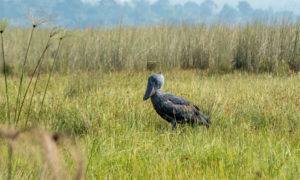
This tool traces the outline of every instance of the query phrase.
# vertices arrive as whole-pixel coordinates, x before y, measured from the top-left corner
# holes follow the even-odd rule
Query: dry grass
[[[11,179],[17,176],[21,176],[18,178],[25,178],[54,179],[72,179],[71,168],[66,168],[63,164],[61,155],[63,151],[61,151],[59,147],[63,147],[65,151],[70,151],[71,156],[74,160],[77,166],[76,175],[72,176],[79,180],[83,178],[83,162],[80,151],[78,150],[73,141],[66,137],[67,136],[62,136],[56,133],[48,133],[41,129],[34,129],[28,130],[18,131],[12,128],[5,126],[1,126],[0,131],[0,136],[1,140],[2,150],[6,147],[3,145],[7,144],[8,152],[8,159],[5,160],[7,166],[7,170],[2,169],[1,179],[8,178],[6,179]],[[29,172],[30,174],[25,174],[28,172],[22,172],[27,169],[24,169],[21,165],[20,169],[16,169],[19,161],[14,160],[22,158],[22,162],[27,161],[26,165],[27,164],[32,168]],[[5,153],[1,154],[5,156]],[[2,156],[2,162],[4,156]]]
[[[63,42],[63,47],[59,56],[59,60],[55,64],[55,71],[64,72],[70,72],[79,70],[86,71],[102,71],[126,69],[129,70],[144,70],[148,61],[154,61],[158,63],[157,67],[165,69],[170,67],[193,68],[207,69],[214,72],[229,72],[235,69],[239,69],[252,72],[266,72],[285,73],[291,71],[299,71],[300,63],[299,53],[300,49],[299,44],[299,25],[283,22],[279,24],[267,25],[262,23],[250,24],[242,27],[227,25],[218,25],[209,27],[205,26],[165,26],[135,27],[120,27],[109,29],[101,28],[95,29],[73,30],[72,37]],[[6,43],[5,47],[9,61],[8,65],[12,72],[18,72],[18,65],[21,58],[24,54],[24,47],[30,30],[22,29],[9,29],[5,34]],[[38,30],[35,35],[28,61],[27,72],[30,72],[35,68],[31,65],[42,50],[46,41],[48,30]],[[53,42],[49,52],[45,56],[46,60],[54,59],[57,42]],[[50,60],[49,63],[45,62],[41,72],[48,72],[51,65]]]

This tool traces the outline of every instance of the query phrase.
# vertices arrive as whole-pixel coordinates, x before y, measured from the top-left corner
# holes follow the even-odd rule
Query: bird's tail
[[[199,111],[199,116],[200,118],[198,120],[198,124],[201,125],[205,125],[208,129],[210,124],[210,119],[205,115]]]

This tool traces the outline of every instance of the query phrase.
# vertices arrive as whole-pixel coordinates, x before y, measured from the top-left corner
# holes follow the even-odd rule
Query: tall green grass
[[[58,28],[54,28],[49,31],[47,35],[47,41],[38,58],[36,62],[33,62],[29,65],[34,68],[32,72],[30,72],[30,77],[26,87],[25,92],[23,92],[23,89],[25,69],[28,65],[28,58],[32,42],[34,38],[33,37],[35,31],[38,26],[46,22],[46,20],[37,18],[32,20],[32,27],[30,31],[29,38],[25,51],[23,61],[21,61],[20,72],[21,70],[19,81],[18,89],[17,93],[15,106],[14,111],[15,111],[14,116],[14,123],[16,127],[19,122],[20,118],[26,98],[32,83],[35,75],[36,77],[30,100],[29,109],[27,113],[26,124],[27,124],[30,113],[30,109],[31,107],[32,101],[40,74],[45,54],[49,48],[52,39],[59,33],[60,29]],[[6,101],[7,113],[6,117],[9,119],[7,121],[9,125],[11,122],[10,113],[10,109],[9,96],[12,94],[8,90],[8,72],[7,70],[9,66],[6,61],[5,53],[4,48],[5,50],[4,38],[3,40],[4,33],[8,24],[8,20],[1,20],[0,24],[1,44],[1,51],[3,62],[2,66],[3,68],[3,72],[5,77]],[[59,40],[59,45],[56,52],[56,57],[58,52],[61,42],[65,35],[60,35]],[[44,98],[45,97],[47,90],[48,83],[44,91]],[[52,73],[49,74],[48,82],[49,82]],[[45,100],[43,99],[42,103]],[[54,63],[56,59],[55,57]]]
[[[16,98],[14,120],[14,124],[17,128],[20,118],[21,114],[24,110],[22,109],[34,77],[38,71],[34,85],[29,105],[26,121],[24,117],[25,126],[23,126],[24,130],[28,128],[27,124],[30,113],[32,103],[37,84],[40,74],[41,70],[41,66],[43,61],[44,56],[50,45],[51,40],[58,32],[55,27],[50,31],[46,45],[34,66],[35,67],[29,79],[29,81],[25,91],[23,95],[22,89],[24,81],[24,76],[25,72],[24,70],[27,64],[28,55],[31,45],[33,38],[34,30],[41,24],[46,21],[42,20],[33,20],[32,25],[31,32],[29,36],[29,40],[25,52],[24,59],[22,63],[20,76],[19,81],[19,85],[13,87],[17,87],[18,91],[16,93]],[[11,109],[10,105],[9,98],[12,94],[9,90],[8,83],[8,72],[7,70],[9,66],[7,66],[5,53],[4,40],[4,33],[8,24],[8,20],[1,20],[0,23],[1,47],[2,60],[3,64],[2,64],[5,82],[5,86],[6,102],[5,104],[7,109],[7,113],[4,117],[5,121],[1,124],[8,124],[8,126],[3,128],[1,125],[0,134],[0,139],[8,140],[8,154],[9,154],[7,166],[7,178],[8,180],[12,179],[12,165],[13,153],[14,149],[12,145],[14,140],[17,138],[22,131],[10,130],[11,123],[10,109]],[[44,139],[49,142],[46,146],[54,146],[50,144],[56,140],[44,132],[44,136],[48,136],[48,140]],[[64,37],[60,35],[59,41],[59,45]],[[44,92],[44,98],[47,91],[47,86]],[[48,83],[51,77],[51,72],[49,75]],[[58,46],[56,54],[58,53]],[[52,169],[55,170],[55,168]]]
[[[141,101],[146,87],[148,77],[152,72],[142,72],[128,71],[103,74],[89,73],[77,73],[66,75],[53,74],[52,80],[48,87],[48,91],[42,112],[40,114],[40,103],[48,76],[42,73],[36,90],[37,94],[33,100],[29,125],[33,120],[40,126],[49,131],[57,131],[70,136],[76,140],[77,147],[82,151],[84,162],[84,170],[86,179],[112,178],[133,179],[137,178],[150,179],[170,179],[174,178],[191,179],[254,179],[258,178],[269,179],[299,179],[300,159],[299,153],[300,143],[299,127],[300,123],[300,75],[286,75],[280,76],[269,74],[262,74],[256,75],[239,72],[223,75],[209,74],[195,70],[177,70],[164,71],[165,77],[165,84],[162,90],[185,98],[198,105],[201,110],[210,116],[212,124],[210,129],[199,127],[181,126],[173,133],[171,125],[157,115],[150,101]],[[30,138],[22,136],[13,142],[14,154],[12,161],[13,177],[36,179],[43,168],[42,157],[31,144]],[[69,152],[63,143],[58,145],[62,169],[66,173],[75,174],[76,165]],[[7,176],[6,167],[8,156],[6,148],[2,143],[0,150],[5,153],[0,155],[0,178]],[[4,79],[0,82],[0,90],[1,98],[5,98]],[[46,166],[44,173],[45,178],[52,177],[52,169]],[[12,87],[17,86],[17,80],[9,83],[11,93],[18,91]],[[20,121],[19,127],[23,127],[25,121]],[[24,109],[28,108],[29,102],[25,102]],[[0,116],[0,121],[5,122],[4,116]],[[23,82],[28,82],[30,77],[26,77]],[[0,111],[2,115],[6,111]]]

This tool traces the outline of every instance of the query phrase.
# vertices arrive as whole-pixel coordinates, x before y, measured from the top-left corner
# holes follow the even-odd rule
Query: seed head
[[[42,18],[35,18],[34,20],[30,20],[33,28],[37,28],[36,27],[47,22],[47,20]]]
[[[49,35],[50,37],[51,38],[58,34],[58,33],[62,31],[61,28],[55,27],[53,28],[52,28]]]
[[[48,15],[44,15],[46,13],[35,11],[32,9],[30,9],[28,16],[28,18],[31,23],[33,28],[37,28],[36,27],[49,21]],[[42,14],[43,14],[43,15],[39,15]]]
[[[0,21],[0,32],[1,34],[4,33],[5,30],[8,25],[8,20],[7,19],[3,19],[1,20]]]
[[[65,29],[63,30],[58,34],[58,38],[61,40],[65,39],[64,38],[72,36],[71,32]]]

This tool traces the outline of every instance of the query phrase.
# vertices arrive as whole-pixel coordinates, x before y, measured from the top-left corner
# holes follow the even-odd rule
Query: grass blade
[[[13,148],[11,143],[9,143],[8,148],[8,157],[9,155],[8,159],[9,157],[8,164],[8,170],[7,168],[8,173],[7,180],[11,180],[12,174],[12,162]]]

